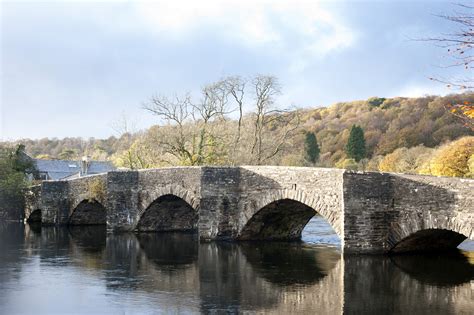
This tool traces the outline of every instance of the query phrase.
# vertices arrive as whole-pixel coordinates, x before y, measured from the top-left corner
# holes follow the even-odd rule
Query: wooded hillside
[[[210,121],[205,130],[206,134],[205,142],[201,149],[206,152],[199,161],[198,165],[226,165],[261,164],[302,166],[311,165],[330,167],[420,173],[439,175],[464,176],[472,176],[472,170],[441,172],[436,173],[435,168],[446,168],[447,164],[454,163],[454,156],[447,160],[438,154],[449,151],[448,147],[462,155],[467,157],[467,161],[457,163],[473,164],[474,133],[446,109],[449,104],[474,103],[474,92],[441,97],[431,96],[416,98],[372,98],[363,101],[341,102],[326,108],[305,109],[292,112],[274,112],[267,114],[267,123],[260,136],[262,155],[259,162],[250,152],[254,150],[255,114],[251,113],[243,116],[238,146],[235,141],[236,120],[224,117]],[[175,165],[188,165],[193,162],[194,148],[203,120],[184,122],[181,132],[186,140],[182,147],[189,148],[190,156],[188,160],[181,160],[163,148],[165,139],[169,145],[179,131],[174,124],[154,126],[144,131],[132,134],[123,134],[120,138],[112,137],[105,139],[86,139],[79,138],[22,140],[16,142],[26,145],[26,150],[31,156],[42,158],[75,159],[85,155],[101,160],[112,160],[118,167],[141,168]],[[352,125],[358,125],[363,129],[366,146],[366,157],[357,163],[348,158],[345,149]],[[318,160],[314,165],[305,160],[305,137],[308,132],[314,132],[320,151]],[[274,146],[285,135],[285,140],[274,155]],[[287,129],[289,114],[293,121],[295,128]],[[465,137],[460,141],[453,141]]]

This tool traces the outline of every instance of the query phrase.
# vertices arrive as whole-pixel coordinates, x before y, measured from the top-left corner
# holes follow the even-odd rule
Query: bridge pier
[[[107,174],[107,229],[111,231],[131,231],[134,229],[138,219],[139,211],[139,202],[138,198],[139,188],[139,176],[138,171],[116,172],[114,171]]]
[[[231,240],[236,238],[236,228],[238,224],[238,216],[239,202],[242,196],[240,188],[241,180],[241,172],[240,168],[232,167],[207,167],[202,169],[201,182],[201,195],[200,208],[199,229],[200,239],[204,241],[217,240]]]
[[[70,203],[68,191],[68,182],[64,181],[44,181],[41,186],[42,193],[41,194],[41,221],[43,225],[59,225],[66,224],[68,220],[68,215],[70,207]]]

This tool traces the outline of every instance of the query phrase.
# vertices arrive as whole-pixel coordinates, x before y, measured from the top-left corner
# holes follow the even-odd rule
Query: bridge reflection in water
[[[77,311],[96,313],[138,312],[207,313],[214,311],[233,313],[248,311],[279,314],[302,313],[337,314],[346,313],[408,313],[454,314],[469,313],[474,308],[471,283],[474,279],[474,263],[459,253],[455,256],[341,256],[339,248],[305,243],[269,243],[249,242],[237,243],[223,242],[199,243],[197,235],[189,233],[143,233],[107,234],[105,228],[98,226],[61,228],[15,225],[0,225],[0,313],[65,313]]]

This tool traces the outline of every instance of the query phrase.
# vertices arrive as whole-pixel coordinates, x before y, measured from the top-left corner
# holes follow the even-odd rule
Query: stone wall
[[[5,191],[0,188],[0,220],[7,220],[18,221],[24,219],[24,215],[23,210],[26,206],[25,201],[26,201],[24,197],[21,192],[19,193],[11,191]]]
[[[466,237],[473,238],[473,230],[474,180],[453,178],[385,173],[361,172],[345,172],[344,177],[344,244],[346,252],[363,253],[372,253],[387,252],[402,240],[414,233],[423,230],[443,229],[462,234]]]
[[[389,226],[388,246],[392,247],[402,240],[416,232],[423,230],[439,229],[452,231],[460,234],[442,235],[439,242],[436,238],[430,243],[438,243],[443,246],[441,241],[449,239],[455,244],[444,243],[449,247],[455,247],[467,237],[473,239],[474,235],[474,180],[443,177],[391,174],[393,193],[393,209],[396,214]]]
[[[201,167],[175,167],[173,168],[166,168],[136,171],[119,171],[109,172],[107,176],[107,183],[108,201],[107,205],[108,213],[108,227],[112,230],[126,230],[130,231],[136,229],[141,217],[149,209],[153,202],[163,196],[170,195],[178,197],[186,202],[198,213],[199,209],[200,199]]]
[[[20,218],[22,219],[30,219],[31,214],[35,211],[41,211],[41,185],[30,186],[25,192],[25,207],[24,216]]]
[[[297,201],[312,208],[329,222],[338,235],[343,236],[343,198],[342,193],[343,191],[342,182],[344,170],[338,169],[318,168],[296,167],[277,167],[265,166],[257,167],[254,166],[250,167],[242,167],[241,194],[241,216],[239,233],[252,216],[265,206],[273,202],[285,199],[289,199]]]
[[[205,167],[202,172],[201,195],[200,233],[202,239],[234,239],[239,238],[247,223],[264,207],[274,202],[287,199],[296,201],[313,209],[327,219],[339,235],[343,234],[342,223],[342,178],[343,170],[294,167],[273,167],[269,166],[255,167]]]
[[[108,194],[107,189],[107,174],[101,174],[82,177],[73,180],[51,181],[45,181],[41,183],[42,224],[68,224],[71,216],[81,202],[86,201],[95,201],[99,203],[103,206],[107,203]]]

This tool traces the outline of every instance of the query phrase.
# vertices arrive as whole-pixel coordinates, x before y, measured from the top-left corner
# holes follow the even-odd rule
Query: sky
[[[114,126],[125,117],[134,130],[145,129],[159,121],[141,108],[154,95],[197,94],[204,85],[230,75],[249,77],[260,74],[277,76],[282,87],[282,94],[278,99],[279,106],[315,107],[326,106],[339,102],[379,97],[441,95],[453,92],[437,82],[429,81],[429,77],[455,77],[463,69],[445,67],[449,64],[445,51],[431,43],[415,40],[453,31],[453,24],[437,16],[457,10],[451,2],[435,1],[282,1],[278,0],[122,1],[0,1],[0,140],[13,140],[23,138],[64,137],[105,138],[117,134]]]

